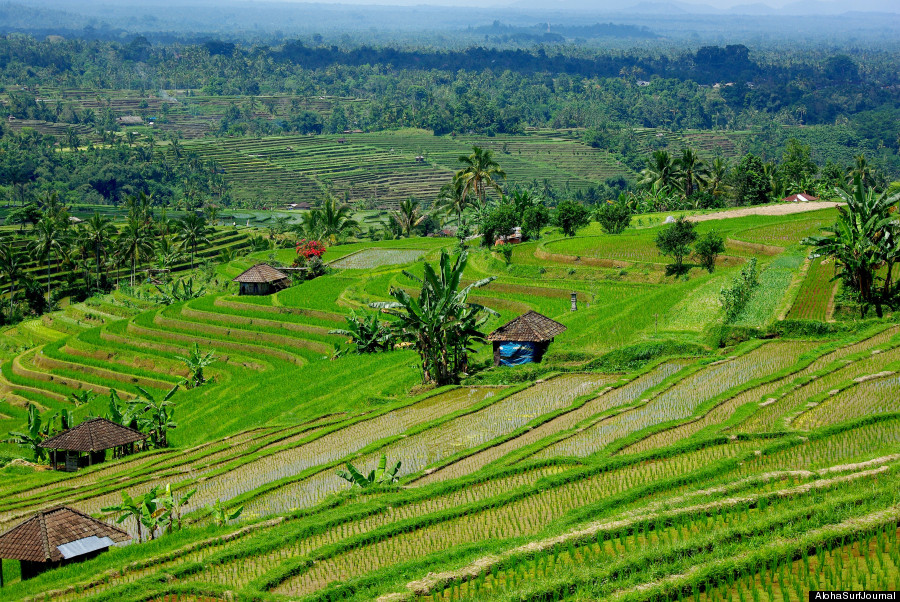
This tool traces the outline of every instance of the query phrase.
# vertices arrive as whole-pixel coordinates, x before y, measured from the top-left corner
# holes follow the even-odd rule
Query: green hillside
[[[90,299],[2,333],[0,431],[19,429],[29,402],[46,411],[71,408],[78,417],[105,413],[110,389],[128,399],[138,385],[160,395],[187,375],[179,357],[195,342],[219,358],[208,371],[212,383],[175,394],[177,427],[170,435],[173,445],[67,474],[12,465],[1,469],[0,531],[49,505],[66,504],[100,517],[104,508],[159,484],[196,492],[184,510],[188,528],[20,583],[16,563],[5,562],[1,599],[82,600],[582,600],[608,597],[631,600],[799,600],[811,589],[895,589],[898,585],[900,418],[897,407],[900,330],[893,321],[829,322],[836,306],[827,263],[806,260],[798,240],[834,217],[834,210],[784,216],[750,216],[699,222],[699,232],[716,229],[727,239],[726,252],[711,275],[695,266],[684,279],[667,278],[653,242],[664,215],[642,216],[641,225],[617,236],[603,234],[595,224],[568,239],[548,230],[540,241],[517,245],[510,266],[490,252],[474,250],[464,278],[497,277],[469,299],[496,310],[488,331],[532,308],[566,325],[542,365],[487,370],[491,349],[482,346],[471,363],[479,369],[459,386],[422,389],[415,354],[409,350],[331,358],[346,312],[388,297],[390,287],[415,288],[403,270],[421,274],[423,262],[434,262],[449,240],[418,238],[330,247],[324,258],[334,263],[330,273],[266,297],[244,297],[231,290],[165,306],[120,293]],[[718,293],[752,257],[758,261],[761,283],[733,325],[723,331]],[[402,462],[399,484],[354,492],[334,472],[350,460],[367,473],[383,455]],[[224,283],[259,260],[290,260],[294,250],[255,253],[219,266],[217,278]],[[213,526],[209,507],[218,501],[244,513],[229,525]],[[75,407],[70,394],[88,390],[100,394],[87,404]],[[577,293],[578,311],[570,311],[570,292]],[[131,519],[122,525],[136,535]]]

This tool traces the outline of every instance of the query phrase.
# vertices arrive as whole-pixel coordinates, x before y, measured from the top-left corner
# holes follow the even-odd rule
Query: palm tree
[[[473,146],[473,153],[467,156],[463,155],[457,160],[465,166],[454,176],[462,182],[462,195],[465,199],[472,191],[483,203],[486,197],[486,192],[489,187],[501,193],[499,180],[505,179],[506,174],[494,159],[490,150],[484,150],[477,146]]]
[[[121,232],[118,239],[120,253],[124,257],[130,259],[131,263],[131,275],[130,284],[134,287],[134,279],[136,267],[142,259],[150,255],[153,250],[153,236],[151,231],[142,223],[136,219],[131,218]]]
[[[702,160],[696,152],[688,148],[684,148],[681,155],[676,161],[677,167],[684,186],[684,191],[686,198],[693,195],[695,184],[699,187],[706,183],[706,178],[709,172]]]
[[[468,200],[465,193],[465,179],[455,176],[452,181],[442,186],[440,190],[438,198],[435,204],[435,208],[445,208],[448,214],[455,213],[457,217],[457,226],[461,227],[462,223],[461,216],[469,204]]]
[[[392,213],[392,217],[407,237],[410,237],[412,229],[418,226],[426,219],[427,215],[422,214],[419,209],[419,201],[411,197],[400,203],[398,210]]]
[[[875,184],[875,170],[872,166],[868,164],[866,157],[862,154],[855,157],[853,166],[849,167],[846,175],[847,183],[855,185],[855,179],[858,177],[864,187],[873,187]]]
[[[101,256],[103,252],[109,245],[116,233],[116,230],[110,219],[102,216],[96,211],[93,216],[86,222],[84,236],[85,240],[94,250],[96,266],[96,273],[97,283],[100,283]]]
[[[44,215],[35,225],[32,232],[34,237],[30,244],[31,251],[37,256],[46,262],[47,268],[47,299],[50,300],[51,280],[50,275],[51,261],[55,255],[58,260],[66,248],[68,239],[67,234],[60,221],[48,215]]]
[[[708,190],[713,196],[718,197],[722,196],[727,193],[727,186],[726,181],[728,176],[729,168],[728,162],[720,157],[716,157],[712,162],[710,168],[707,182]]]
[[[204,217],[191,211],[176,223],[177,232],[177,238],[182,242],[182,248],[191,248],[191,266],[192,270],[194,266],[194,259],[197,246],[201,244],[207,244],[209,241],[208,236],[210,230]]]
[[[26,263],[21,254],[16,252],[12,246],[8,245],[4,245],[0,250],[0,271],[10,283],[10,311],[13,307],[16,289],[16,284],[22,277],[24,273]]]
[[[334,198],[332,197],[325,200],[321,209],[317,210],[319,215],[315,219],[323,237],[328,238],[335,241],[346,234],[356,230],[359,226],[358,222],[351,217],[352,213],[351,207],[346,204],[341,204]]]
[[[654,191],[661,191],[665,192],[671,189],[675,183],[677,172],[677,168],[673,160],[667,151],[663,150],[658,150],[653,153],[648,166],[641,173],[642,177],[638,184],[644,186]]]

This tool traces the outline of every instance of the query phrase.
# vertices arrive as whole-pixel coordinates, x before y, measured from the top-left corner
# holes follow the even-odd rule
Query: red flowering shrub
[[[295,263],[304,263],[314,257],[320,259],[325,254],[326,249],[323,243],[317,240],[308,240],[304,239],[299,241],[296,247],[297,258],[295,259]]]

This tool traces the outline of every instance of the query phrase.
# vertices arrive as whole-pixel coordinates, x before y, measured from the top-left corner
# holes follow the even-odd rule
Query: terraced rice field
[[[404,264],[412,262],[424,255],[425,251],[414,249],[396,249],[381,248],[377,249],[368,249],[352,254],[330,263],[331,267],[342,269],[369,269],[383,266]]]
[[[185,529],[22,582],[13,576],[2,592],[14,599],[121,601],[169,600],[594,600],[800,600],[815,587],[897,587],[900,455],[900,336],[897,325],[878,323],[817,339],[756,339],[720,350],[658,352],[615,372],[600,372],[585,340],[606,337],[625,320],[653,346],[653,321],[641,322],[671,286],[631,282],[589,283],[506,277],[478,291],[478,299],[502,312],[485,330],[535,307],[569,328],[555,340],[544,365],[479,373],[495,380],[418,390],[418,356],[410,350],[332,358],[336,327],[348,310],[384,297],[389,286],[409,286],[400,269],[439,247],[433,243],[334,248],[343,269],[266,297],[240,297],[228,291],[165,306],[120,293],[93,299],[19,328],[8,340],[34,335],[37,343],[11,352],[0,368],[0,425],[19,426],[30,401],[51,412],[71,408],[81,415],[105,413],[110,388],[132,396],[138,383],[160,396],[187,374],[177,359],[195,342],[219,357],[207,372],[213,383],[177,393],[173,449],[149,451],[70,474],[1,469],[0,532],[45,507],[63,503],[112,521],[101,509],[157,485],[197,492],[183,508]],[[356,490],[334,473],[349,462],[367,474],[382,456],[401,464],[399,483]],[[240,518],[216,526],[211,507],[244,508]],[[466,275],[466,283],[490,274],[491,259],[480,258]],[[89,391],[99,396],[76,408],[70,395]],[[249,259],[219,268],[221,277],[238,272]],[[490,362],[489,347],[473,353],[471,362]],[[576,289],[579,311],[569,311],[570,286]],[[122,527],[137,535],[131,518]]]

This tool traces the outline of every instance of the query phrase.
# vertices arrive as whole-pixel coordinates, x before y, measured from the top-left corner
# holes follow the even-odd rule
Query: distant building
[[[132,116],[124,116],[116,118],[116,122],[120,125],[128,126],[129,125],[139,125],[143,124],[143,118],[139,116],[130,115]]]
[[[232,280],[240,284],[239,295],[268,295],[288,287],[290,284],[290,278],[287,274],[264,263],[260,263],[252,267]]]
[[[40,512],[0,535],[0,585],[2,585],[2,559],[18,560],[21,568],[21,576],[23,580],[31,578],[49,569],[95,557],[116,543],[128,541],[132,538],[124,531],[72,508],[64,506],[58,506]]]
[[[529,311],[489,334],[487,338],[493,345],[495,366],[503,365],[510,366],[541,361],[554,337],[567,330],[565,326],[535,311]]]
[[[640,87],[644,87],[649,86],[651,82],[646,80],[639,80],[638,79],[637,84]]]
[[[799,193],[788,196],[782,199],[781,202],[809,202],[818,200],[818,198],[814,196],[807,194],[803,193]]]

